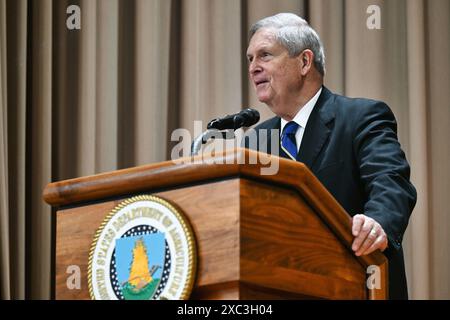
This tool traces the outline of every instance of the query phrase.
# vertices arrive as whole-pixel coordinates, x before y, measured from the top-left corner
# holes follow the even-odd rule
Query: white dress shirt
[[[296,122],[299,126],[295,134],[297,151],[299,150],[305,129],[310,115],[322,91],[322,87],[321,86],[316,94],[301,108],[292,121]],[[280,138],[286,124],[289,122],[281,118]]]

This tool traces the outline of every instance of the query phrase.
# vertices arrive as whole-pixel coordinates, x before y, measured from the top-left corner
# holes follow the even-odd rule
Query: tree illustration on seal
[[[150,270],[147,248],[142,238],[140,238],[135,241],[132,260],[130,267],[130,271],[128,280],[122,284],[122,294],[126,300],[146,300],[151,299],[161,279],[154,279],[153,276],[156,271],[161,266],[153,266]]]

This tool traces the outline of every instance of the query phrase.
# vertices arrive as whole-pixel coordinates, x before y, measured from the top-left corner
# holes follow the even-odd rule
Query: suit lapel
[[[262,145],[266,145],[267,151],[267,153],[282,157],[289,159],[291,159],[284,151],[281,147],[280,135],[281,129],[281,118],[277,116],[272,119],[270,123],[268,131],[266,135],[264,135],[265,139],[265,140]],[[272,138],[277,139],[278,139],[278,144],[274,145],[272,143]],[[277,131],[272,134],[271,130],[277,130]],[[276,150],[272,150],[272,148],[276,146],[277,146]]]
[[[265,133],[264,134],[260,134],[260,132],[256,133],[258,134],[258,145],[257,150],[260,151],[270,154],[274,154],[277,155],[278,150],[272,150],[273,145],[272,144],[272,130],[276,129],[279,132],[281,124],[281,121],[279,117],[273,117],[273,118],[269,120],[267,124],[263,127],[260,128],[260,130],[267,130],[263,132]],[[279,134],[277,137],[274,133],[274,138],[280,139],[279,138]]]
[[[329,136],[331,131],[327,124],[334,119],[334,114],[330,111],[328,107],[332,102],[332,93],[327,88],[323,87],[322,92],[308,120],[302,140],[298,155],[296,160],[304,163],[307,167],[312,168],[316,159],[323,147]]]

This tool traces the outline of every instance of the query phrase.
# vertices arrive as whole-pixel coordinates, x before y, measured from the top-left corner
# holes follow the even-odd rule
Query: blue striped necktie
[[[296,140],[295,135],[297,130],[299,126],[296,122],[292,121],[290,121],[284,126],[281,139],[281,145],[284,151],[292,160],[296,160],[297,154],[298,152],[296,144]]]

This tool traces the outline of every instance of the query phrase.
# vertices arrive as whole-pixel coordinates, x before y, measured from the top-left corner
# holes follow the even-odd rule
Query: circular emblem
[[[121,203],[108,214],[95,234],[89,256],[88,279],[90,295],[92,299],[101,300],[131,300],[188,299],[193,286],[196,268],[196,251],[193,233],[186,218],[174,207],[163,199],[153,196],[142,195],[128,199]]]

